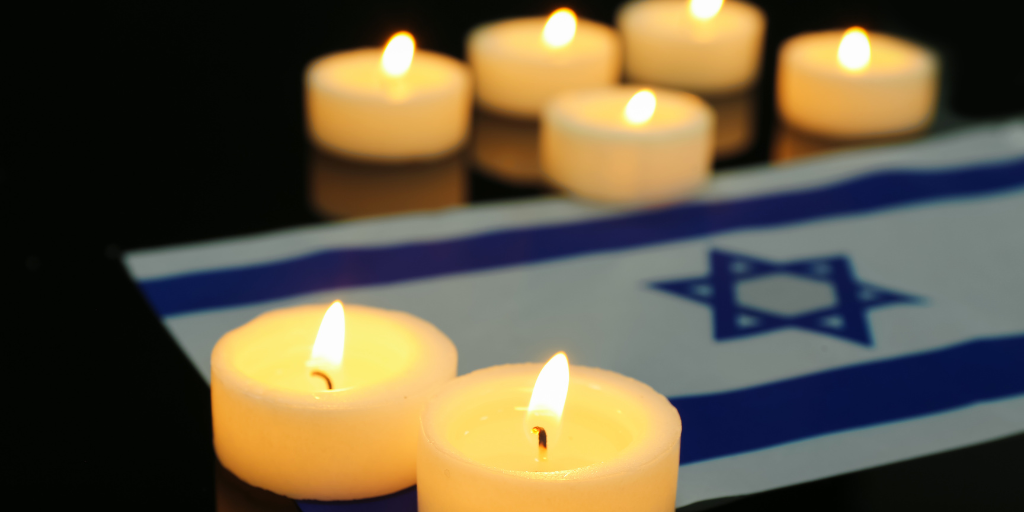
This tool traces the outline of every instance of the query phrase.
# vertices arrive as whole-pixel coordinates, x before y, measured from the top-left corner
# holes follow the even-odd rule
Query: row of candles
[[[566,353],[558,352],[545,364],[510,364],[481,369],[456,378],[458,350],[450,339],[430,323],[411,314],[336,301],[329,305],[305,305],[269,311],[221,337],[211,355],[211,393],[214,445],[221,464],[245,482],[291,498],[321,500],[356,500],[386,495],[416,485],[419,511],[533,510],[538,511],[589,510],[671,511],[675,505],[681,428],[680,415],[665,397],[641,382],[607,370],[569,365]]]
[[[396,33],[384,48],[366,48],[333,53],[311,62],[306,75],[307,121],[310,138],[321,149],[350,158],[393,163],[439,159],[456,151],[468,138],[473,101],[483,110],[507,117],[539,121],[539,160],[548,182],[581,196],[602,201],[657,202],[681,198],[708,177],[713,160],[715,114],[704,99],[739,94],[756,84],[760,71],[766,19],[759,7],[737,0],[649,0],[626,3],[619,11],[615,28],[578,17],[569,9],[558,9],[549,16],[508,19],[477,26],[466,39],[467,64],[442,54],[416,48],[412,34]],[[938,91],[938,60],[930,50],[894,36],[854,28],[794,35],[779,48],[776,106],[784,122],[802,131],[831,139],[867,139],[912,133],[926,128],[934,116]],[[631,85],[619,85],[623,75]]]
[[[513,364],[483,369],[458,377],[456,345],[431,323],[407,313],[336,302],[330,305],[307,305],[269,311],[221,337],[210,358],[214,444],[221,463],[245,482],[292,498],[322,500],[354,500],[386,495],[416,484],[420,511],[463,511],[490,509],[549,511],[570,509],[665,511],[674,510],[681,426],[679,415],[666,398],[643,383],[610,371],[569,365],[566,354],[558,353],[546,364]],[[455,151],[466,141],[474,103],[493,114],[538,121],[540,164],[548,180],[581,196],[606,201],[664,201],[679,198],[707,178],[712,162],[715,114],[701,96],[730,95],[749,89],[758,78],[766,20],[760,8],[736,0],[646,1],[628,3],[618,12],[618,30],[559,9],[547,17],[504,20],[475,27],[466,40],[468,64],[438,53],[417,49],[410,33],[397,33],[384,48],[357,49],[324,56],[308,66],[306,80],[309,135],[319,148],[351,158],[394,163],[438,159]],[[895,37],[853,29],[800,34],[782,44],[777,75],[778,109],[785,121],[803,130],[836,138],[874,137],[922,130],[935,113],[937,61],[930,51]],[[636,85],[618,85],[623,74]]]
[[[310,151],[307,160],[307,204],[311,211],[322,219],[343,219],[437,209],[463,205],[472,200],[510,193],[541,193],[549,189],[539,165],[537,146],[538,126],[534,123],[479,113],[473,119],[471,140],[466,150],[440,160],[382,166],[374,163],[334,157],[321,151]],[[744,154],[755,142],[757,115],[756,98],[750,93],[709,102],[716,112],[715,147],[716,163]],[[780,125],[768,134],[770,161],[778,163],[837,150],[868,147],[880,143],[891,143],[902,139],[837,142],[809,136]]]

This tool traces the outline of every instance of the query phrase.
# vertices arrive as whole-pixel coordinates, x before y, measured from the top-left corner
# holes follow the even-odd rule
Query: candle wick
[[[539,426],[532,427],[532,433],[538,434],[538,438],[539,460],[546,460],[547,444],[547,436],[546,432],[544,428]]]
[[[333,386],[331,381],[329,377],[324,373],[319,371],[313,371],[312,373],[311,371],[311,376],[318,376],[323,378],[326,382],[328,390],[332,390]]]

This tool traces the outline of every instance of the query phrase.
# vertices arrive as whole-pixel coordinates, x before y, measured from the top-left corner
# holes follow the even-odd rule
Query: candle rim
[[[211,354],[211,386],[214,379],[236,391],[266,402],[292,408],[342,410],[348,409],[357,410],[380,407],[432,392],[433,386],[424,385],[430,375],[449,375],[438,370],[447,360],[457,367],[457,354],[455,346],[447,336],[432,324],[421,318],[403,311],[391,310],[346,302],[345,307],[350,322],[364,312],[390,317],[402,321],[404,326],[415,332],[417,340],[426,346],[420,351],[426,359],[413,365],[397,379],[370,386],[347,389],[301,391],[271,387],[247,375],[233,364],[232,358],[245,348],[244,329],[250,329],[262,322],[278,320],[286,314],[307,309],[311,317],[317,313],[321,316],[330,304],[306,304],[267,311],[227,333],[217,342]],[[445,378],[436,384],[449,380]]]
[[[750,33],[745,23],[735,22],[740,17],[752,20],[766,20],[767,18],[763,8],[750,2],[739,0],[726,0],[716,16],[708,20],[691,20],[686,2],[656,0],[625,1],[617,10],[614,18],[616,27],[623,29],[636,23],[648,16],[653,16],[652,12],[659,14],[654,18],[665,23],[658,23],[644,29],[653,31],[662,37],[668,37],[680,41],[693,41],[693,32],[686,30],[679,30],[680,25],[700,24],[705,25],[712,23],[716,25],[715,34],[711,41],[745,35]],[[666,14],[679,14],[685,15],[683,24],[667,22],[672,18]],[[763,38],[764,22],[757,36]]]
[[[682,425],[677,409],[661,394],[645,383],[614,371],[581,365],[570,365],[570,394],[574,386],[586,386],[588,382],[599,381],[606,387],[609,381],[625,393],[635,393],[641,395],[646,403],[651,403],[649,424],[653,427],[646,442],[634,442],[618,456],[611,459],[575,468],[552,471],[536,471],[514,470],[485,465],[465,455],[445,440],[441,418],[447,416],[446,399],[451,403],[451,396],[468,387],[476,380],[500,378],[506,376],[525,379],[531,389],[535,378],[545,363],[515,363],[492,366],[470,372],[444,384],[428,402],[421,415],[422,434],[435,448],[446,456],[496,475],[513,475],[520,478],[536,480],[550,480],[554,475],[559,480],[589,480],[623,472],[657,459],[673,450],[678,451]],[[666,448],[660,442],[666,435],[673,440]]]
[[[608,24],[577,15],[577,24],[573,42],[554,51],[543,44],[539,35],[547,20],[547,16],[534,16],[508,17],[479,24],[470,29],[465,39],[467,61],[472,62],[472,53],[480,46],[487,48],[507,58],[527,58],[532,63],[539,65],[562,66],[566,61],[579,62],[606,59],[606,51],[615,51],[621,53],[621,39],[615,28]],[[498,32],[524,30],[523,39],[530,40],[536,39],[536,45],[528,48],[502,44],[501,38],[493,37]],[[602,36],[592,37],[596,30],[612,37],[610,38]],[[610,40],[615,42],[609,46],[605,46],[603,42]]]
[[[676,90],[634,84],[597,87],[568,91],[557,96],[544,107],[541,117],[547,122],[569,125],[591,137],[618,140],[631,140],[641,143],[645,141],[653,142],[701,132],[714,122],[714,113],[706,101],[694,94]],[[623,108],[631,97],[643,89],[651,90],[659,102],[658,107],[666,110],[681,102],[693,108],[693,121],[663,125],[653,121],[658,114],[657,109],[650,120],[640,125],[629,125],[624,122],[611,125],[596,125],[578,117],[566,108],[566,104],[572,101],[584,101],[589,96],[598,96],[609,92],[624,97]]]
[[[920,75],[936,72],[940,64],[939,55],[934,49],[913,39],[886,32],[872,30],[868,31],[872,52],[872,63],[854,74],[842,67],[836,58],[838,46],[847,28],[841,28],[801,32],[789,37],[780,44],[778,52],[779,65],[797,65],[802,69],[824,77],[834,77],[838,79],[855,79],[861,81],[880,81],[889,82],[896,78],[906,77],[911,79]],[[895,48],[907,55],[908,66],[894,68],[889,65],[885,54]],[[807,64],[808,58],[803,56],[814,49],[829,54],[831,65],[820,66],[816,64]],[[815,40],[821,40],[831,44],[833,39],[835,44],[821,49],[811,48]]]
[[[341,65],[344,60],[352,58],[372,61],[374,66],[379,70],[381,48],[368,46],[332,52],[318,57],[308,63],[303,77],[307,87],[316,87],[321,91],[333,97],[344,98],[358,97],[379,100],[383,102],[390,100],[384,87],[377,91],[368,91],[361,88],[352,87],[343,82],[331,81],[324,76],[334,67]],[[429,101],[435,97],[446,96],[449,90],[448,84],[464,87],[471,87],[470,71],[464,62],[447,54],[417,47],[416,56],[405,77],[409,76],[417,66],[430,65],[442,66],[450,69],[453,73],[446,73],[447,80],[437,82],[428,87],[416,87],[411,95],[403,101],[403,105],[420,101]]]

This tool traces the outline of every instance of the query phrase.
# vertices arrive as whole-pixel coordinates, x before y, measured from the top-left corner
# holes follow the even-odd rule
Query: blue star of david
[[[833,256],[778,263],[744,255],[713,249],[710,255],[710,274],[700,277],[651,283],[655,288],[706,304],[713,309],[714,317],[714,335],[717,341],[729,341],[787,327],[796,327],[832,336],[866,346],[872,347],[873,343],[865,312],[871,308],[893,304],[919,302],[918,298],[856,280],[850,261],[845,256]],[[737,286],[759,278],[773,276],[794,276],[799,280],[806,279],[810,286],[829,291],[820,284],[830,287],[833,299],[829,304],[804,311],[792,312],[771,311],[769,307],[748,304],[738,299]]]

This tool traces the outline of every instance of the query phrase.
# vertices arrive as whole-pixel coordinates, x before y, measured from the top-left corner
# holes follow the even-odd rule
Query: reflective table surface
[[[296,510],[292,501],[247,486],[217,464],[212,448],[209,390],[129,280],[119,260],[124,250],[196,241],[314,223],[559,193],[545,184],[536,161],[535,125],[476,113],[473,136],[460,153],[438,162],[381,169],[323,154],[308,146],[303,127],[301,78],[304,65],[315,56],[343,48],[379,44],[400,28],[414,32],[421,46],[462,57],[462,35],[475,23],[507,16],[544,14],[557,5],[549,2],[484,3],[383,1],[371,2],[323,2],[298,5],[141,5],[30,12],[16,18],[33,37],[17,48],[10,100],[15,106],[3,180],[11,250],[5,251],[12,328],[6,336],[16,434],[12,449],[20,466],[12,486],[47,503],[54,498],[116,507],[239,510]],[[944,63],[941,109],[929,134],[1022,114],[1024,73],[1020,33],[1024,27],[1024,3],[998,2],[956,11],[918,0],[832,2],[760,1],[770,19],[762,79],[756,89],[735,97],[717,99],[716,172],[883,144],[899,143],[906,139],[840,144],[800,133],[779,123],[772,106],[774,53],[784,38],[802,31],[858,24],[915,38],[939,50]],[[783,506],[791,510],[1024,510],[1024,434],[990,443],[741,498],[687,506],[737,512]],[[582,15],[610,23],[618,2],[569,2]],[[780,165],[759,172],[786,172]]]

